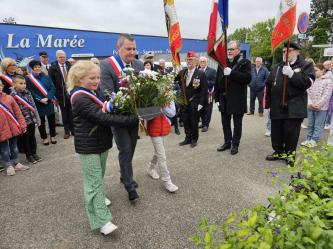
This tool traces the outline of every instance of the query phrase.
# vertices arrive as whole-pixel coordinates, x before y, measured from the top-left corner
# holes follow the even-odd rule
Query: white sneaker
[[[109,199],[105,197],[105,205],[107,206],[111,205],[111,201]]]
[[[271,131],[267,130],[266,129],[265,135],[266,137],[270,137],[271,135]]]
[[[306,129],[308,128],[308,126],[302,123],[301,126],[301,128]]]
[[[329,130],[330,129],[330,125],[325,125],[324,128],[325,130]]]
[[[164,185],[167,191],[172,193],[177,191],[178,189],[178,187],[171,182],[171,180],[170,180],[166,182],[164,182]]]
[[[317,146],[317,144],[315,140],[310,140],[310,148],[318,147]]]
[[[31,168],[20,163],[17,163],[14,167],[15,171],[24,171],[29,169]]]
[[[156,170],[157,169],[151,169],[150,166],[147,170],[147,174],[153,179],[159,179],[160,176],[159,175]]]
[[[9,166],[6,170],[7,176],[11,176],[15,175],[15,170],[13,166]]]
[[[103,227],[100,228],[100,232],[105,235],[108,235],[117,229],[118,227],[111,222],[106,223]]]
[[[301,142],[301,145],[306,147],[310,147],[309,146],[311,142],[308,140],[304,140],[306,141]]]

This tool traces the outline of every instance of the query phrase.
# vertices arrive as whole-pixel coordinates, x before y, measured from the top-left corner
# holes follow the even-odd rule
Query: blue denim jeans
[[[14,137],[10,139],[2,142],[0,142],[1,154],[4,165],[6,168],[10,166],[15,166],[18,162],[18,153],[19,153],[17,145],[17,137]]]
[[[308,108],[308,121],[307,136],[307,140],[311,140],[311,139],[317,142],[320,140],[320,136],[322,131],[324,127],[327,111],[317,111],[309,110]]]

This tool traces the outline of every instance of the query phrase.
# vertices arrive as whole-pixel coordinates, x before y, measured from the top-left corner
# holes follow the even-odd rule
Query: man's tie
[[[65,66],[65,64],[62,64],[62,69],[64,81],[67,82],[67,72]]]

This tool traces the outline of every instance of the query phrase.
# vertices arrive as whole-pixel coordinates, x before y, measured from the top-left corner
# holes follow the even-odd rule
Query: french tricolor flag
[[[209,31],[208,36],[208,55],[216,61],[221,66],[226,67],[226,45],[227,47],[226,40],[226,30],[228,26],[228,0],[213,0],[212,5],[212,9],[210,17]]]
[[[283,42],[289,39],[293,34],[296,24],[296,0],[281,0],[278,11],[275,21],[275,24],[274,29],[272,35],[272,50],[274,51],[276,47],[277,47]]]

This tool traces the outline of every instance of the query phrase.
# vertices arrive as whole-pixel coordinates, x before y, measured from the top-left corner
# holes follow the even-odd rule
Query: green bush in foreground
[[[333,248],[333,146],[325,146],[319,150],[311,150],[301,149],[301,155],[297,160],[294,168],[288,167],[291,174],[291,180],[289,184],[282,184],[282,189],[280,193],[276,193],[273,197],[268,198],[270,205],[266,207],[260,204],[256,206],[251,210],[243,210],[240,214],[232,213],[224,224],[220,225],[208,225],[207,220],[203,217],[199,229],[199,233],[190,238],[198,247],[208,249],[208,248],[219,249],[271,249],[328,249]],[[277,178],[277,173],[271,171],[271,177]]]

